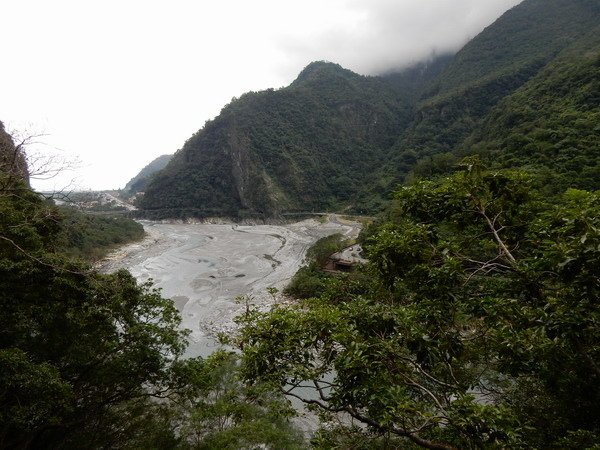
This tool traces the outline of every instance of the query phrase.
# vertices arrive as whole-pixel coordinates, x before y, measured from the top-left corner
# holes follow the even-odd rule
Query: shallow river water
[[[270,296],[266,288],[274,287],[281,291],[302,264],[307,250],[318,238],[340,232],[348,237],[355,237],[360,229],[358,223],[345,221],[336,216],[330,216],[324,224],[312,219],[288,225],[194,224],[142,222],[148,235],[142,242],[125,246],[108,257],[101,265],[101,270],[107,272],[126,267],[140,282],[151,278],[164,296],[172,299],[182,316],[182,326],[191,331],[187,356],[208,356],[217,346],[216,335],[220,332],[229,332],[235,329],[234,317],[242,313],[246,305],[236,302],[235,298],[242,295],[251,295],[251,303],[266,311],[272,304],[282,301],[281,295]]]

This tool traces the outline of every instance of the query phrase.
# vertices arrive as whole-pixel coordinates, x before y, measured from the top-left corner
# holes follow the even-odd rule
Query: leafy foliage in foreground
[[[237,356],[220,351],[216,351],[202,363],[191,368],[191,374],[197,387],[193,394],[181,397],[176,400],[172,409],[173,418],[189,448],[206,450],[217,449],[228,449],[255,448],[265,445],[269,448],[295,450],[304,448],[304,439],[301,433],[291,425],[289,420],[296,412],[273,391],[260,386],[254,387],[244,386],[239,377]]]
[[[94,447],[99,437],[94,430],[115,427],[120,419],[114,415],[114,408],[132,399],[157,394],[169,387],[169,367],[183,352],[185,334],[178,330],[180,319],[171,302],[164,299],[147,285],[138,286],[133,277],[124,271],[109,275],[100,275],[54,251],[60,228],[60,215],[56,209],[43,203],[37,195],[22,186],[18,196],[0,194],[0,238],[0,341],[2,384],[0,403],[2,407],[2,445],[9,448],[35,446],[56,447],[60,441],[70,447]],[[102,437],[110,439],[110,433]]]
[[[302,447],[302,437],[289,423],[291,410],[276,396],[257,388],[247,389],[238,381],[236,357],[220,352],[208,358],[183,359],[187,332],[180,330],[180,316],[170,300],[164,298],[148,283],[139,285],[130,273],[124,270],[108,275],[96,273],[80,260],[73,259],[62,250],[65,237],[85,249],[70,233],[80,232],[86,243],[96,235],[93,226],[104,221],[87,221],[88,216],[70,215],[45,202],[12,173],[0,173],[0,449],[74,449],[122,448],[127,449],[153,448],[186,449],[267,447],[293,449]],[[65,228],[65,220],[84,220],[74,228],[72,222]]]
[[[552,202],[537,194],[535,179],[520,171],[487,172],[474,160],[465,162],[464,171],[436,182],[426,181],[399,190],[396,200],[399,213],[395,221],[380,225],[365,245],[370,262],[365,269],[365,277],[322,296],[296,307],[278,308],[269,313],[248,313],[242,338],[245,376],[249,381],[271,383],[289,395],[301,397],[327,418],[343,414],[365,424],[365,430],[344,427],[332,434],[327,426],[316,438],[315,445],[328,448],[356,443],[355,449],[366,439],[376,445],[416,446],[435,449],[472,448],[585,448],[600,440],[600,374],[597,363],[600,358],[599,260],[600,256],[600,195],[571,189]]]

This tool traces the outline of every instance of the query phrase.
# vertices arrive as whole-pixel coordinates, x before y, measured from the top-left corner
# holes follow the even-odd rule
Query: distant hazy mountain
[[[146,166],[134,177],[126,184],[124,190],[131,193],[141,192],[145,191],[147,185],[150,179],[154,174],[167,166],[173,155],[161,155]]]
[[[598,143],[600,139],[598,127],[600,4],[597,0],[525,0],[483,31],[454,56],[444,56],[402,72],[378,77],[363,77],[328,62],[311,63],[289,87],[245,95],[226,106],[218,117],[189,139],[165,169],[150,181],[141,206],[160,215],[275,214],[287,211],[337,210],[376,211],[389,193],[411,170],[431,166],[421,173],[442,173],[437,161],[450,162],[464,154],[479,152],[491,166],[525,166],[545,172],[560,186],[569,185],[600,189]],[[435,161],[433,155],[447,154]]]

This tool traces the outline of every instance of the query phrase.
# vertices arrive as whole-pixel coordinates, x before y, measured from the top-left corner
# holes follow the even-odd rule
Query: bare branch
[[[508,248],[499,235],[498,229],[496,229],[495,224],[500,214],[500,213],[495,217],[493,221],[488,216],[485,208],[479,200],[475,200],[475,204],[477,211],[485,220],[489,228],[493,235],[501,250],[509,260],[511,262],[515,265],[516,260],[509,250]]]
[[[417,371],[423,375],[431,381],[441,386],[452,389],[458,389],[458,386],[446,383],[436,378],[424,370],[421,365],[409,358],[405,357],[399,358],[413,365],[417,370]]]
[[[405,428],[398,428],[392,425],[383,425],[367,416],[360,413],[354,408],[350,406],[338,407],[330,406],[327,402],[327,398],[323,392],[318,380],[312,380],[321,398],[320,400],[314,399],[307,399],[293,392],[296,387],[304,387],[299,383],[294,383],[290,389],[280,388],[280,391],[285,395],[295,398],[308,405],[314,405],[328,412],[335,413],[347,413],[353,418],[364,424],[368,425],[381,432],[389,432],[398,436],[407,438],[416,444],[424,448],[435,450],[455,450],[457,449],[449,444],[434,442],[422,438],[417,434],[431,424],[431,419],[428,419],[413,430],[409,430]],[[439,417],[440,419],[447,420],[447,417]],[[422,388],[423,387],[417,384],[416,385]]]

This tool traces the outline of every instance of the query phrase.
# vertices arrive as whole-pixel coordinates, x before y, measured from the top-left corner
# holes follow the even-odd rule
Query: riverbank
[[[140,282],[152,279],[165,297],[171,298],[182,315],[182,326],[191,331],[188,353],[192,356],[210,354],[218,344],[216,337],[221,333],[230,334],[236,330],[235,317],[244,312],[246,307],[245,302],[236,302],[236,297],[246,296],[253,305],[261,310],[267,310],[277,303],[286,301],[280,294],[270,295],[266,289],[273,287],[281,292],[302,264],[308,248],[321,237],[341,232],[346,238],[355,238],[360,230],[360,224],[334,215],[319,220],[311,219],[289,224],[247,225],[228,223],[185,222],[173,223],[142,221],[147,234],[143,241],[124,246],[108,256],[97,268],[105,273],[126,267]]]

